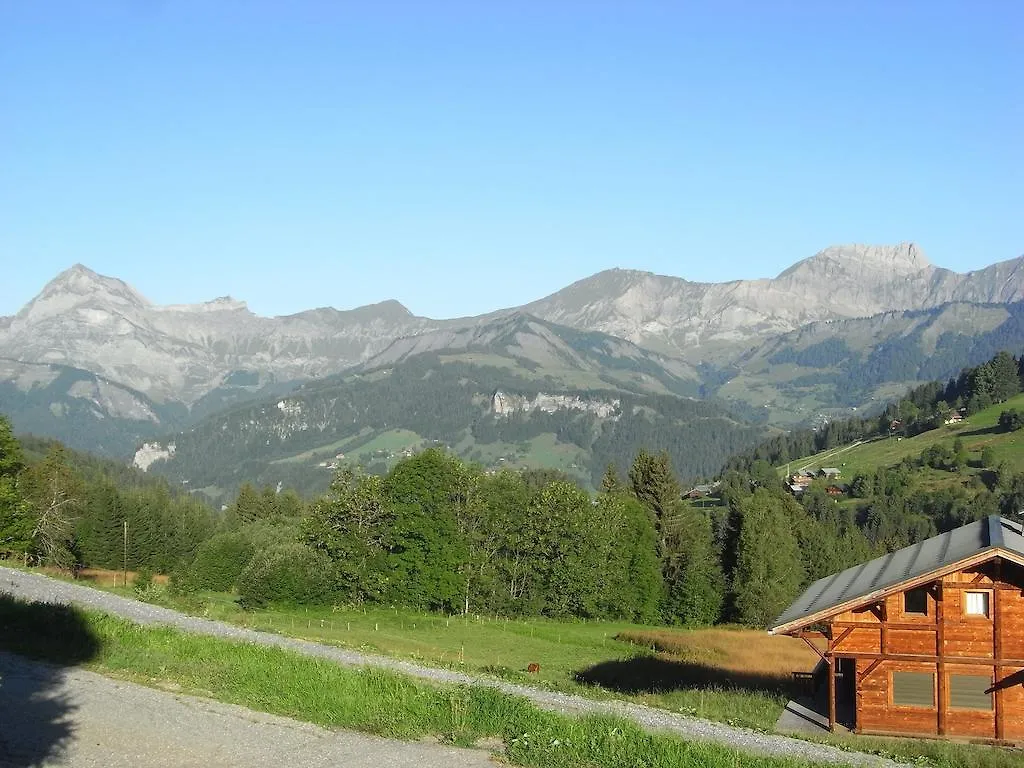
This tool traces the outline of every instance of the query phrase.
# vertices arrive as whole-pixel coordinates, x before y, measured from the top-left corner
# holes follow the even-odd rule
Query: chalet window
[[[964,597],[964,606],[965,614],[969,616],[989,617],[989,609],[990,593],[985,591],[967,591]]]
[[[907,706],[933,708],[935,704],[934,687],[934,674],[919,672],[892,672],[892,703],[896,706]]]
[[[904,614],[927,615],[928,597],[927,590],[923,588],[918,588],[909,590],[904,593]]]
[[[993,710],[992,695],[985,692],[993,686],[990,676],[950,674],[949,679],[950,707],[960,709]]]

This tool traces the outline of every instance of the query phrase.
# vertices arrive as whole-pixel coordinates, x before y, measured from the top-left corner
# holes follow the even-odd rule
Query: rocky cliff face
[[[618,399],[600,400],[581,397],[577,395],[539,393],[532,397],[497,390],[491,397],[491,412],[496,416],[508,417],[515,413],[528,413],[536,410],[545,413],[554,413],[561,410],[588,412],[602,419],[617,418],[622,402]]]

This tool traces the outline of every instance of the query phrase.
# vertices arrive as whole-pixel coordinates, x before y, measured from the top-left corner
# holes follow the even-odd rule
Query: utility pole
[[[127,579],[127,569],[128,547],[128,522],[125,518],[123,522],[123,576],[125,589],[128,584]]]

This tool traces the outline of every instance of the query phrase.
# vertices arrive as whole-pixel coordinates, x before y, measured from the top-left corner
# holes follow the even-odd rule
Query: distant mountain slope
[[[15,432],[48,436],[99,455],[126,457],[134,445],[157,434],[180,428],[187,413],[182,406],[162,405],[152,401],[143,394],[107,380],[90,372],[66,366],[26,363],[0,359],[0,412],[10,415]]]
[[[611,269],[580,281],[550,296],[525,306],[524,310],[548,320],[573,327],[598,330],[694,363],[704,360],[720,362],[762,340],[820,320],[866,317],[889,311],[925,309],[952,302],[1002,303],[1024,299],[1024,256],[963,275],[931,265],[916,244],[894,246],[835,246],[795,264],[773,279],[746,280],[723,283],[699,283],[642,272]]]
[[[285,317],[263,318],[250,313],[245,304],[227,297],[196,305],[155,306],[120,280],[101,276],[78,264],[51,281],[40,294],[0,328],[0,356],[25,362],[64,365],[81,368],[142,392],[157,402],[175,401],[189,405],[221,386],[226,378],[239,371],[256,375],[261,384],[314,378],[339,371],[361,362],[397,337],[437,327],[437,323],[414,317],[397,302],[387,302],[344,312],[332,309],[313,310]]]
[[[541,370],[544,376],[567,386],[589,386],[621,388],[630,391],[669,393],[693,396],[699,393],[698,375],[694,368],[678,360],[653,353],[627,341],[598,332],[584,332],[547,322],[524,313],[515,313],[466,327],[433,331],[397,340],[361,366],[362,371],[388,367],[431,351],[449,357],[481,352],[493,353],[524,369],[523,375],[534,376]]]
[[[1002,350],[1024,350],[1024,301],[1005,304],[975,304],[953,303],[927,310],[883,313],[869,318],[812,323],[798,330],[773,338],[745,354],[729,367],[713,373],[722,383],[705,391],[727,400],[736,400],[767,410],[778,423],[797,423],[816,416],[820,421],[857,407],[889,401],[913,383],[948,379],[966,367],[980,364]],[[704,378],[711,378],[711,371],[703,370]]]
[[[346,311],[324,308],[276,318],[257,317],[241,302],[226,297],[198,305],[156,306],[122,281],[97,274],[79,264],[60,274],[13,317],[0,318],[0,356],[23,366],[61,366],[97,377],[97,387],[121,388],[155,415],[138,418],[120,407],[83,409],[84,398],[40,383],[30,394],[22,385],[28,368],[0,372],[11,416],[48,434],[76,435],[72,444],[86,449],[99,440],[110,453],[128,454],[135,436],[189,426],[209,414],[264,395],[286,392],[298,384],[347,371],[393,366],[428,352],[445,359],[496,353],[502,368],[532,377],[532,369],[543,369],[554,387],[684,395],[720,394],[748,417],[768,404],[772,420],[787,425],[887,396],[921,377],[974,362],[995,337],[1017,338],[1009,325],[999,331],[999,307],[1024,299],[1024,260],[1018,258],[963,275],[931,265],[916,245],[836,246],[801,261],[774,278],[706,284],[641,272],[614,270],[600,273],[523,307],[504,309],[481,317],[435,320],[415,316],[395,300]],[[848,323],[842,341],[857,353],[840,360],[805,349],[828,338],[828,323]],[[922,318],[885,319],[887,314],[936,310],[941,317],[924,330]],[[49,405],[78,412],[73,430]],[[937,333],[955,316],[953,336]],[[916,333],[920,335],[896,344],[897,336]],[[911,366],[924,353],[935,359]]]
[[[763,437],[763,428],[745,423],[716,404],[679,395],[696,387],[689,370],[672,361],[662,368],[659,357],[623,341],[595,333],[583,333],[521,315],[497,319],[444,339],[429,336],[397,343],[358,371],[308,383],[285,397],[246,405],[215,416],[146,448],[139,458],[141,464],[160,456],[150,469],[215,496],[248,480],[315,490],[325,487],[337,462],[387,463],[403,450],[441,443],[465,457],[492,467],[515,466],[559,468],[593,484],[610,461],[625,469],[639,448],[670,450],[683,477],[713,474],[729,454]]]

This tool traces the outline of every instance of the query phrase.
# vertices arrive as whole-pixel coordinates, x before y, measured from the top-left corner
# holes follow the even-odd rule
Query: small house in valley
[[[821,658],[821,667],[827,669],[827,703],[829,728],[834,729],[840,712],[847,726],[860,733],[980,739],[1007,743],[1024,742],[1024,531],[1021,524],[993,515],[815,582],[778,618],[771,632],[802,637]]]

